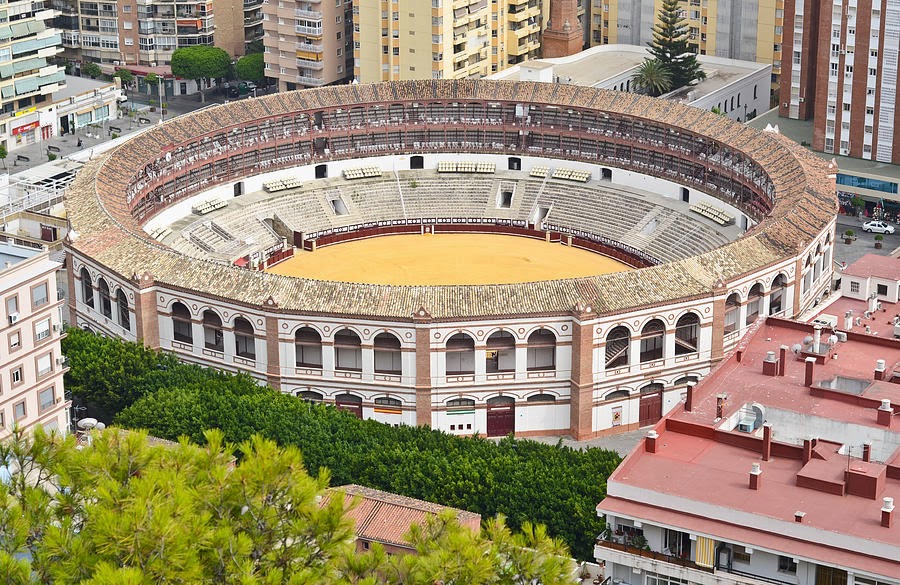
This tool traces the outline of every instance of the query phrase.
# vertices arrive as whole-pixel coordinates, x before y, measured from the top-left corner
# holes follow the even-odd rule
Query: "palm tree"
[[[645,59],[638,67],[637,71],[632,77],[632,81],[639,92],[655,97],[668,92],[672,89],[672,77],[670,73],[663,63],[655,59]]]

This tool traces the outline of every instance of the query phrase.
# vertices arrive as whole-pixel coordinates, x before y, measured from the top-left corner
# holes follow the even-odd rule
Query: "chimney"
[[[750,475],[749,480],[749,488],[752,490],[759,490],[760,486],[760,482],[761,470],[759,463],[753,463],[751,467]]]
[[[817,354],[821,353],[821,337],[822,329],[821,325],[816,324],[814,327],[813,352]]]
[[[778,370],[778,376],[785,376],[785,371],[786,357],[789,349],[787,345],[781,345],[780,350]]]
[[[881,399],[881,405],[877,411],[877,424],[884,426],[890,427],[893,414],[893,409],[891,405],[890,399]]]
[[[685,405],[684,408],[685,412],[691,412],[692,410],[693,395],[694,389],[694,385],[695,384],[691,383],[687,385]]]
[[[853,314],[852,310],[846,312],[844,318],[844,331],[851,331],[853,327]]]
[[[804,517],[805,517],[806,513],[802,511],[796,511],[794,515],[794,519],[796,523],[802,523]]]
[[[871,458],[872,441],[866,440],[863,446],[863,454],[862,458],[864,462],[870,462]]]
[[[772,426],[768,423],[763,424],[763,438],[762,457],[763,461],[769,461],[771,454],[771,436]]]
[[[874,379],[878,381],[884,380],[885,376],[886,366],[886,361],[883,359],[877,359],[874,372]]]
[[[892,525],[894,505],[893,502],[893,497],[883,497],[883,506],[881,510],[881,525],[887,528],[891,528]]]
[[[652,430],[647,433],[645,441],[645,451],[648,453],[656,453],[657,446],[658,432]]]
[[[812,456],[812,439],[806,439],[803,441],[802,462],[804,465],[809,462]]]
[[[813,383],[813,378],[814,366],[816,362],[816,357],[807,357],[805,361],[805,376],[804,385],[807,387],[811,387]]]
[[[777,376],[779,366],[779,362],[775,351],[768,351],[763,361],[763,375],[772,376]]]

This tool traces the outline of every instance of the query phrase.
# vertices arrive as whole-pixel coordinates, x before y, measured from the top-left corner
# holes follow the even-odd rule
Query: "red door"
[[[362,419],[362,398],[348,394],[340,394],[335,399],[335,404],[336,408],[352,413],[358,418]]]
[[[487,403],[487,437],[505,436],[515,432],[515,401],[514,397],[502,396],[489,399]]]
[[[641,394],[640,398],[639,413],[639,426],[643,427],[654,424],[661,418],[662,400],[662,391],[658,391],[646,394]]]

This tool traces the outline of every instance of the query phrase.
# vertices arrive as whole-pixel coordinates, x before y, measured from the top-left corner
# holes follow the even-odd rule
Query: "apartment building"
[[[900,494],[900,340],[860,333],[860,327],[843,328],[835,333],[792,321],[770,318],[706,379],[686,390],[681,404],[651,430],[607,481],[607,496],[596,508],[608,527],[596,542],[595,557],[605,565],[607,577],[616,585],[900,585],[900,541],[894,501]]]
[[[321,86],[344,81],[353,75],[353,6],[351,0],[333,2],[317,0],[271,0],[262,6],[262,23],[264,34],[266,76],[277,80],[280,91]]]
[[[819,0],[785,0],[786,15],[785,44],[793,58],[785,59],[778,114],[792,119],[813,120],[812,148],[823,152],[889,163],[900,163],[900,149],[893,148],[900,138],[897,107],[898,57],[900,50],[900,0],[884,0],[872,3],[859,3],[849,0],[836,0],[826,3]]]
[[[772,65],[773,90],[777,85],[781,69],[785,0],[685,0],[679,4],[689,30],[689,41],[698,54],[747,61],[754,61]],[[652,32],[662,0],[590,0],[589,41],[591,45],[606,44],[629,44],[645,46],[652,41]]]
[[[261,0],[245,0],[219,9],[227,25],[217,29],[212,2],[205,0],[132,0],[88,2],[80,0],[50,0],[56,13],[55,24],[62,32],[63,55],[68,61],[98,63],[111,73],[117,66],[137,66],[152,67],[168,65],[172,54],[177,48],[199,45],[218,45],[235,54],[243,54],[244,41],[248,38],[255,40],[261,36]]]
[[[541,48],[541,31],[549,16],[550,4],[547,0],[509,0],[502,2],[483,0],[433,0],[430,6],[417,0],[402,0],[388,4],[375,0],[356,0],[354,7],[354,79],[363,82],[391,81],[415,79],[476,79],[539,56]]]
[[[236,58],[253,51],[253,44],[261,45],[264,33],[262,25],[263,17],[262,12],[263,0],[232,0],[226,4],[216,5],[215,18],[215,45],[223,49]]]
[[[48,64],[48,59],[59,53],[60,34],[49,26],[53,13],[43,1],[19,0],[5,3],[0,8],[0,142],[10,150],[21,144],[30,144],[38,140],[44,130],[38,118],[37,107],[50,99],[50,95],[64,85],[64,72],[55,65]]]
[[[0,438],[8,436],[14,425],[26,428],[42,425],[46,428],[66,432],[69,426],[68,409],[70,403],[64,398],[63,377],[66,370],[65,360],[61,353],[61,312],[64,297],[58,293],[56,275],[61,265],[49,258],[49,253],[32,246],[23,246],[12,243],[12,238],[5,238],[0,245],[0,260],[5,267],[0,272],[0,294],[3,300],[4,319],[0,323]]]

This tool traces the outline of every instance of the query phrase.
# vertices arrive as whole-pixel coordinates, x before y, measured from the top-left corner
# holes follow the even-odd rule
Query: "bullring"
[[[187,361],[250,374],[280,390],[311,400],[321,400],[390,424],[425,424],[459,434],[567,434],[583,438],[649,423],[680,400],[683,390],[734,348],[758,319],[770,315],[795,317],[820,300],[830,287],[835,218],[834,169],[778,134],[760,132],[705,111],[631,94],[557,84],[432,80],[318,88],[211,107],[155,127],[84,167],[66,197],[70,223],[70,303],[76,325],[171,351]],[[511,234],[586,248],[625,261],[636,270],[595,276],[499,285],[390,286],[286,277],[252,269],[290,255],[293,246],[310,250],[348,239],[433,231]],[[168,226],[218,206],[180,232]]]

